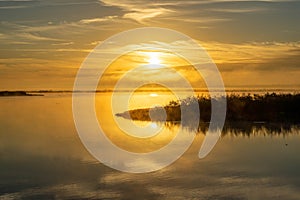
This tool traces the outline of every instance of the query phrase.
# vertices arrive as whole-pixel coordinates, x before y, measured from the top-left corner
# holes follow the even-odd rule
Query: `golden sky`
[[[147,27],[153,26],[174,29],[187,35],[194,39],[206,49],[220,70],[226,87],[243,87],[247,86],[260,87],[272,86],[281,87],[300,87],[300,33],[300,27],[299,23],[300,15],[300,1],[270,0],[266,1],[230,0],[179,1],[121,0],[117,1],[105,0],[56,0],[52,1],[40,0],[0,0],[0,90],[9,90],[22,89],[28,90],[37,89],[72,89],[77,70],[88,54],[98,44],[117,33],[134,28]],[[171,44],[183,49],[188,48],[187,44],[178,42]],[[190,69],[182,67],[182,72],[187,73]],[[167,55],[162,61],[169,60]]]

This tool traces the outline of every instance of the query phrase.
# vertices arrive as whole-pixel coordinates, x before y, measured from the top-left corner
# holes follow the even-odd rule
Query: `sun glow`
[[[157,97],[159,95],[155,93],[152,93],[148,96],[153,97]]]
[[[159,58],[159,53],[157,52],[149,52],[147,53],[149,58],[148,58],[147,62],[148,60],[149,64],[156,65],[160,65],[161,63],[160,56]]]

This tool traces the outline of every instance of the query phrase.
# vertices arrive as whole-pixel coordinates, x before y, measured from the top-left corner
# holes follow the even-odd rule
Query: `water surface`
[[[200,160],[197,155],[204,137],[203,133],[190,132],[186,129],[180,131],[188,137],[196,135],[193,144],[181,158],[171,165],[159,171],[145,174],[131,174],[116,171],[105,166],[91,156],[80,141],[75,128],[72,115],[72,98],[70,94],[56,93],[43,96],[29,97],[6,97],[0,98],[0,199],[134,199],[187,199],[300,199],[300,131],[297,127],[275,132],[263,126],[251,129],[250,133],[245,134],[245,129],[227,130],[209,155],[205,158]],[[115,119],[109,107],[105,104],[109,102],[110,94],[98,92],[95,106],[100,124],[104,126],[108,133],[108,137],[117,145],[128,150],[138,152],[148,152],[167,144],[181,128],[176,125],[163,128],[160,134],[144,141],[123,133],[115,124]],[[169,101],[169,96],[164,96],[158,101],[162,103]],[[149,97],[139,96],[138,98],[149,100],[147,106],[153,103]],[[141,127],[146,124],[137,124]],[[144,105],[135,104],[139,107]]]

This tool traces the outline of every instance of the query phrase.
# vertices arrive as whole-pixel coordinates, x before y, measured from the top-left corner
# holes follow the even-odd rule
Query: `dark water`
[[[189,149],[181,158],[171,165],[159,171],[143,174],[133,174],[120,172],[105,166],[91,156],[83,146],[77,134],[72,117],[72,111],[71,96],[62,94],[50,94],[43,97],[5,97],[0,99],[0,199],[235,199],[300,199],[300,130],[296,127],[275,130],[263,125],[252,128],[240,126],[234,129],[228,129],[208,156],[200,160],[197,155],[204,137],[202,133],[196,134],[195,141]],[[170,134],[179,127],[165,129]],[[99,109],[106,113],[102,103]],[[107,97],[103,94],[99,94],[102,99]],[[187,131],[187,135],[196,133]],[[136,144],[134,148],[142,148]],[[110,128],[108,120],[106,125]],[[127,142],[126,138],[122,143]]]

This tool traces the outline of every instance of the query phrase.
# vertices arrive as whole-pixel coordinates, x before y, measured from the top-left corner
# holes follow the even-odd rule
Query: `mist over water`
[[[213,150],[206,158],[199,160],[197,155],[203,140],[205,132],[193,131],[181,127],[175,124],[163,125],[161,133],[148,139],[138,139],[126,134],[116,126],[116,120],[120,120],[125,126],[128,120],[114,117],[110,105],[111,93],[97,93],[95,106],[99,124],[106,130],[107,136],[115,144],[129,151],[138,152],[149,152],[160,148],[169,142],[177,132],[188,135],[196,134],[195,141],[185,154],[173,164],[159,171],[145,174],[132,174],[119,172],[109,168],[100,163],[90,155],[81,142],[76,131],[72,115],[72,96],[68,93],[45,93],[46,96],[0,97],[0,199],[98,199],[131,199],[132,195],[139,199],[300,199],[300,129],[296,126],[286,129],[279,129],[273,130],[266,125],[256,125],[249,128],[247,124],[240,124],[230,129],[225,129],[222,137]],[[156,92],[146,93],[141,92],[133,96],[129,104],[131,108],[149,107],[153,104],[166,104],[175,97],[169,94]],[[141,122],[135,122],[139,126],[146,126]],[[239,94],[246,93],[254,91],[239,91]],[[155,128],[162,125],[158,124],[150,127]],[[121,108],[115,111],[124,112]],[[181,98],[186,98],[183,93]]]

